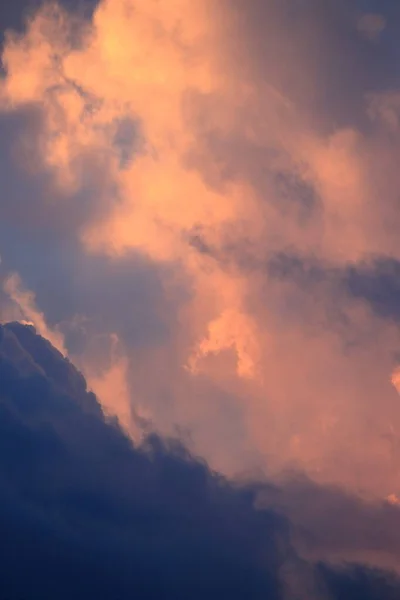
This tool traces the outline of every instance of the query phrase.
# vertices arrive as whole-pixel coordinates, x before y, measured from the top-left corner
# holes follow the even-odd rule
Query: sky
[[[322,505],[335,507],[325,525],[338,527],[338,514],[350,516],[345,535],[336,536],[322,527],[322,537],[338,550],[362,544],[363,550],[386,543],[395,559],[399,546],[391,532],[400,519],[396,508],[381,506],[372,510],[359,499],[347,497],[341,490],[322,488],[306,478],[281,486],[259,481],[238,484],[211,470],[206,462],[194,457],[180,441],[150,433],[140,446],[134,445],[115,419],[105,417],[95,395],[88,390],[84,376],[44,338],[39,336],[33,327],[15,322],[0,326],[0,537],[0,595],[8,600],[126,599],[134,597],[152,600],[217,598],[287,600],[395,600],[400,594],[400,579],[387,565],[343,564],[329,556],[306,556],[291,533],[296,522],[281,511],[286,499],[295,497],[297,504],[317,498]],[[302,540],[317,536],[305,519],[302,525]],[[265,498],[275,499],[275,506],[268,506]],[[321,520],[314,514],[314,523]]]
[[[292,500],[307,484],[287,483],[295,472],[322,489],[337,490],[346,514],[356,500],[370,507],[385,506],[395,521],[400,500],[400,273],[399,212],[400,90],[399,58],[400,6],[395,0],[120,0],[52,4],[18,1],[0,7],[2,42],[0,97],[0,176],[3,183],[0,204],[0,320],[28,322],[81,370],[107,416],[115,416],[136,445],[151,431],[177,438],[213,470],[236,480],[267,479],[292,490],[282,503],[300,521],[311,517]],[[399,546],[393,539],[379,559],[384,564]],[[324,532],[329,542],[327,552],[335,553],[334,531]],[[365,558],[361,540],[350,551]]]

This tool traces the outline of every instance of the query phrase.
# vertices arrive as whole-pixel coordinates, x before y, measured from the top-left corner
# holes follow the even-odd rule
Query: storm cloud
[[[115,420],[105,419],[95,396],[88,391],[84,377],[46,340],[38,336],[32,326],[11,323],[0,328],[0,487],[1,491],[0,528],[2,536],[0,591],[8,599],[89,597],[139,598],[221,598],[267,598],[282,600],[305,598],[349,600],[355,598],[389,600],[399,595],[400,581],[391,573],[335,560],[333,551],[322,559],[321,548],[351,552],[359,544],[379,547],[385,540],[392,554],[400,550],[391,530],[379,527],[397,507],[365,507],[361,500],[293,478],[280,487],[267,482],[235,484],[210,469],[205,462],[193,457],[178,440],[164,439],[152,434],[139,446],[134,446]],[[295,528],[305,544],[314,538],[314,550],[320,543],[320,557],[306,558],[296,549]],[[325,516],[317,512],[308,522],[303,499],[331,508]],[[346,522],[350,529],[337,527]]]
[[[256,472],[259,480],[276,484],[289,470],[305,477],[290,497],[320,497],[334,529],[341,511],[361,519],[359,529],[371,527],[372,541],[354,532],[354,545],[324,524],[323,538],[303,552],[314,582],[318,560],[354,561],[394,569],[399,548],[393,534],[400,488],[398,460],[400,421],[399,386],[399,148],[400,91],[398,73],[400,13],[396,1],[282,1],[104,0],[85,9],[73,3],[41,4],[23,14],[6,13],[0,97],[0,176],[3,182],[0,204],[0,314],[2,321],[27,321],[80,368],[108,418],[115,417],[137,445],[152,430],[156,447],[166,437],[178,437],[191,454],[203,457],[209,467],[195,465],[214,482],[210,469],[235,480]],[[311,537],[318,538],[311,518],[282,497],[284,519],[309,527]],[[335,588],[345,594],[364,579],[364,572],[353,573],[354,581]],[[378,544],[378,530],[386,533]]]

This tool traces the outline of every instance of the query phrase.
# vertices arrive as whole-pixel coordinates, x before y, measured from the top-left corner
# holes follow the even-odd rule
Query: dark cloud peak
[[[80,408],[88,410],[99,417],[102,413],[94,394],[88,391],[84,377],[69,361],[44,338],[38,335],[34,327],[21,324],[16,321],[5,325],[0,331],[0,352],[4,359],[20,369],[23,363],[31,364],[32,368],[31,374],[46,378],[51,388],[73,400],[78,404]],[[16,354],[21,356],[21,360],[16,361]]]
[[[1,329],[2,351],[0,362],[1,393],[0,480],[5,500],[0,518],[1,537],[11,541],[2,551],[2,596],[9,598],[85,598],[93,594],[101,598],[127,598],[136,593],[141,598],[186,597],[199,598],[221,594],[234,598],[271,596],[279,598],[278,567],[284,557],[275,551],[276,538],[284,535],[280,519],[267,512],[253,511],[248,493],[237,492],[213,474],[200,462],[193,460],[179,444],[151,437],[141,449],[134,449],[115,424],[105,422],[93,396],[82,390],[80,375],[42,338],[36,336],[32,328],[11,323]],[[32,362],[30,371],[22,369],[21,355]],[[19,352],[19,356],[5,345],[10,338]],[[83,400],[97,410],[83,410]]]
[[[209,470],[205,463],[193,458],[180,443],[151,435],[140,448],[135,448],[114,423],[106,422],[94,396],[87,392],[84,380],[74,367],[30,326],[12,323],[0,328],[0,483],[2,498],[0,513],[0,531],[3,541],[0,559],[1,568],[0,593],[6,600],[84,598],[215,598],[294,599],[312,593],[315,598],[382,600],[394,598],[395,580],[379,572],[375,573],[363,568],[334,569],[325,565],[315,567],[299,558],[290,542],[290,523],[273,509],[255,509],[254,502],[260,486],[236,486]]]

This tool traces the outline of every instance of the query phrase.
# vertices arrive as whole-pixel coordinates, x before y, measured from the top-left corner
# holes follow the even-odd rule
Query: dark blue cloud
[[[319,568],[321,574],[328,583],[332,593],[335,598],[348,598],[354,600],[379,600],[382,598],[387,598],[387,600],[396,600],[399,593],[398,584],[394,578],[382,575],[379,571],[366,572],[363,568],[354,568],[334,569],[321,565]]]
[[[277,278],[281,280],[288,280],[294,282],[300,287],[310,287],[326,281],[329,277],[330,272],[328,267],[317,260],[312,258],[303,257],[295,253],[280,252],[272,256],[268,261],[267,268],[269,275],[273,278]]]
[[[0,35],[3,36],[5,31],[11,29],[19,31],[23,30],[26,18],[41,6],[43,5],[42,0],[15,0],[12,2],[2,2],[0,5]],[[80,10],[82,14],[88,18],[99,3],[99,0],[60,0],[59,4],[68,10]]]
[[[344,279],[346,287],[352,296],[366,301],[374,312],[381,317],[392,319],[396,321],[400,321],[400,262],[392,258],[383,257],[349,267],[345,273]]]
[[[365,302],[378,317],[400,321],[400,262],[396,259],[389,257],[376,257],[340,267],[330,265],[313,257],[301,256],[295,253],[283,252],[275,255],[268,262],[268,273],[271,278],[292,283],[300,290],[307,292],[311,295],[319,293],[324,295],[324,302],[328,304],[329,298],[344,304],[347,298]]]
[[[0,328],[0,534],[3,541],[0,552],[0,594],[8,600],[89,598],[179,598],[284,599],[283,585],[289,585],[283,576],[287,564],[297,583],[296,594],[305,575],[310,574],[321,598],[384,600],[393,598],[392,587],[400,592],[399,584],[390,576],[360,567],[340,570],[324,565],[314,567],[300,559],[291,545],[289,522],[272,509],[254,509],[254,498],[260,486],[235,486],[209,470],[206,464],[191,457],[180,443],[151,435],[140,448],[134,448],[115,423],[105,421],[94,396],[86,392],[83,377],[31,328],[14,323]]]
[[[127,598],[133,595],[143,598],[202,598],[211,594],[234,598],[267,596],[278,597],[277,569],[275,551],[276,539],[285,535],[279,518],[267,513],[252,511],[249,493],[234,491],[227,483],[210,473],[206,466],[192,459],[180,445],[150,438],[142,449],[135,450],[115,425],[107,424],[96,411],[96,401],[57,373],[66,370],[72,380],[79,377],[72,366],[64,363],[60,355],[48,356],[49,346],[29,329],[14,325],[1,329],[2,339],[11,338],[22,354],[26,353],[38,370],[22,377],[11,356],[10,343],[0,362],[1,398],[0,479],[6,501],[0,516],[1,538],[10,540],[9,548],[3,547],[1,559],[3,598],[66,598],[71,596],[85,598],[95,594],[99,597]]]

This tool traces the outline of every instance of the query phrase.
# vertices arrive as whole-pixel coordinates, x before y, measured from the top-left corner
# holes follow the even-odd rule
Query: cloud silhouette
[[[11,323],[0,328],[0,482],[2,497],[0,524],[2,537],[0,590],[4,598],[86,598],[94,594],[100,598],[129,598],[135,595],[145,598],[199,598],[210,597],[293,599],[300,597],[344,600],[358,598],[389,600],[399,593],[400,583],[394,575],[360,566],[346,566],[302,558],[296,551],[291,532],[296,521],[288,522],[289,513],[301,525],[303,533],[314,525],[321,546],[334,540],[333,511],[301,519],[294,512],[302,513],[302,498],[315,496],[312,482],[302,486],[288,482],[280,488],[266,483],[238,484],[212,472],[205,462],[193,457],[180,442],[152,434],[139,446],[134,446],[114,421],[105,419],[94,395],[86,390],[85,380],[72,364],[29,326]],[[358,518],[361,525],[371,520],[359,499],[341,496],[341,492],[320,489],[318,499],[319,506],[341,506],[334,517],[337,527],[340,517]],[[354,522],[353,531],[335,529],[341,550],[365,544],[367,535]],[[384,543],[385,537],[378,528],[374,533],[377,545]]]
[[[1,475],[4,503],[1,518],[3,539],[9,540],[2,550],[2,585],[4,596],[9,598],[36,597],[68,598],[72,592],[82,598],[94,592],[101,597],[127,597],[135,593],[143,597],[182,597],[187,594],[200,598],[207,592],[236,594],[278,592],[275,567],[263,569],[258,562],[265,552],[274,563],[275,535],[281,535],[279,518],[252,511],[250,500],[245,493],[237,492],[209,471],[205,465],[192,459],[179,444],[165,442],[155,437],[148,440],[143,448],[136,450],[115,424],[105,422],[95,396],[87,392],[83,378],[65,359],[30,327],[12,323],[1,329]],[[254,535],[260,526],[271,533],[263,538]]]

